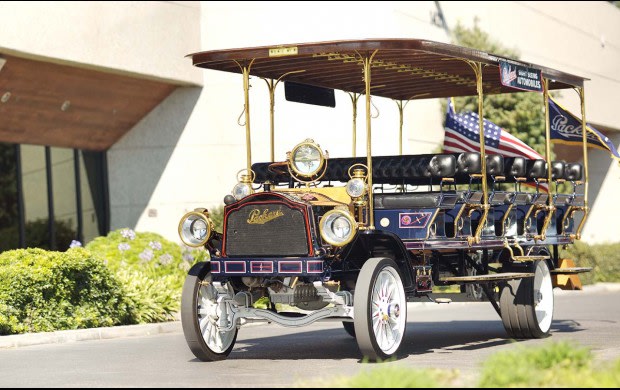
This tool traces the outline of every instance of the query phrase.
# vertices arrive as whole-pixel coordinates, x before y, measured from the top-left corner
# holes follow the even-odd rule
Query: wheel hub
[[[537,306],[543,299],[543,296],[541,291],[540,290],[536,290],[538,291],[535,291],[535,302]]]
[[[397,304],[390,304],[388,307],[388,316],[395,320],[395,319],[399,318],[400,314],[400,306]]]
[[[400,306],[396,303],[392,303],[382,302],[379,308],[379,316],[383,322],[387,322],[391,319],[392,320],[397,320],[400,316]]]

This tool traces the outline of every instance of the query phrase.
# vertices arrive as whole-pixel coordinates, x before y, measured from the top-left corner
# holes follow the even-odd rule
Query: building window
[[[85,243],[100,235],[105,235],[109,230],[109,207],[107,179],[107,167],[105,152],[89,152],[72,149],[30,145],[17,145],[0,143],[0,235],[0,251],[17,248],[34,247],[65,251],[73,239]]]
[[[20,246],[19,238],[20,234],[20,218],[17,183],[17,178],[16,161],[18,149],[16,145],[0,143],[0,241],[0,250],[5,250],[15,248]]]

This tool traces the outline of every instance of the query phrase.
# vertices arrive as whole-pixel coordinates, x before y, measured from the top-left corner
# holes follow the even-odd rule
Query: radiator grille
[[[226,226],[225,249],[226,256],[305,256],[309,255],[308,239],[304,214],[300,209],[293,208],[282,202],[275,202],[271,203],[248,204],[230,212],[227,217]]]

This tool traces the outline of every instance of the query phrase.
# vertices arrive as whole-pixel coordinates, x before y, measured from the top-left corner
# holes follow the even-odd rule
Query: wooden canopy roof
[[[403,100],[476,95],[476,78],[472,69],[465,60],[483,63],[483,92],[487,94],[514,92],[519,90],[503,86],[500,81],[499,60],[508,60],[512,63],[541,70],[544,78],[550,79],[549,89],[561,89],[583,86],[584,78],[541,66],[494,55],[481,51],[433,41],[413,39],[368,39],[280,45],[199,52],[190,55],[195,66],[228,72],[241,73],[240,65],[247,65],[253,60],[249,75],[271,79],[278,79],[283,76],[283,80],[316,86],[337,89],[347,92],[363,93],[365,89],[362,71],[362,59],[377,51],[372,62],[371,95]]]

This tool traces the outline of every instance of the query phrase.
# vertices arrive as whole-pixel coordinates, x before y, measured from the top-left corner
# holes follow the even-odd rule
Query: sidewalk
[[[48,344],[70,343],[80,341],[113,339],[127,337],[145,336],[168,333],[178,333],[182,332],[181,324],[180,320],[171,322],[98,328],[36,333],[31,333],[16,335],[0,336],[0,350],[5,349]],[[567,294],[616,292],[620,291],[620,283],[597,283],[597,284],[584,286],[583,292],[554,290],[554,294]]]

